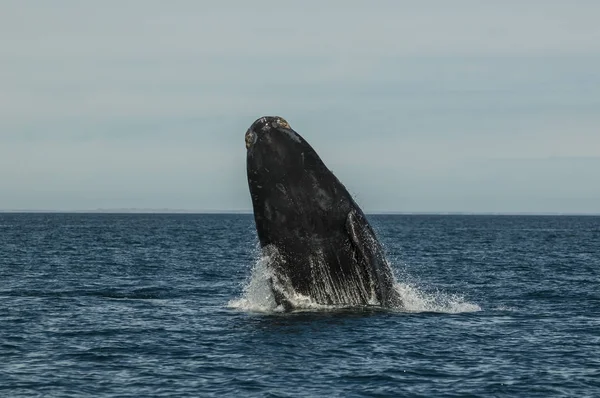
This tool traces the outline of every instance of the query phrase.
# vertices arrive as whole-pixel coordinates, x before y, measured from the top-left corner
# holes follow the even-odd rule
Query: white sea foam
[[[284,308],[281,305],[277,306],[269,281],[274,275],[269,265],[276,253],[269,255],[262,255],[254,264],[250,277],[245,286],[242,296],[229,302],[227,307],[253,312],[283,312]],[[286,297],[296,310],[321,310],[335,308],[331,306],[322,305],[315,302],[309,297],[298,293],[289,287],[285,289],[287,293]]]
[[[256,262],[251,273],[250,278],[244,288],[242,297],[230,301],[228,305],[231,308],[235,308],[248,311],[263,312],[273,312],[278,310],[273,293],[268,282],[272,274],[266,265],[269,261],[268,256],[261,256]]]
[[[451,314],[481,311],[481,307],[474,303],[468,302],[463,296],[439,291],[429,292],[422,289],[415,283],[408,283],[396,282],[394,287],[402,299],[402,307],[389,309],[393,311],[417,313],[426,312],[447,313]],[[272,255],[262,255],[255,263],[250,276],[245,286],[241,297],[230,301],[228,307],[251,312],[262,312],[266,313],[283,312],[285,308],[277,305],[269,282],[274,276],[269,264],[273,260]],[[340,309],[340,306],[324,305],[316,302],[310,297],[297,293],[289,285],[284,288],[286,297],[292,305],[295,311],[323,311]]]
[[[456,314],[454,313],[474,312],[481,311],[481,307],[476,304],[468,302],[463,296],[456,294],[449,294],[441,291],[431,292],[427,292],[419,288],[417,285],[397,282],[395,286],[396,291],[400,294],[403,304],[403,311],[410,312],[432,312]]]

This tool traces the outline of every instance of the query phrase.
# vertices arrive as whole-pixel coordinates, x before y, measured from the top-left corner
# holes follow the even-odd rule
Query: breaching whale
[[[394,279],[392,271],[385,258],[383,249],[365,216],[345,187],[326,166],[308,142],[291,128],[287,121],[278,116],[265,116],[256,120],[246,132],[245,137],[247,152],[247,174],[257,233],[263,253],[269,260],[268,265],[272,276],[269,281],[276,302],[287,310],[293,309],[293,298],[301,295],[319,304],[341,306],[377,305],[385,307],[396,307],[401,305],[400,297],[394,289]]]

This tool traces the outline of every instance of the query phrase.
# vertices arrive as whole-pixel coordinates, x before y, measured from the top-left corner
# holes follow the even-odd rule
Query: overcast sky
[[[102,208],[163,208],[197,210],[251,210],[246,179],[244,133],[255,119],[264,115],[281,115],[307,139],[367,212],[519,212],[600,213],[600,2],[595,0],[417,1],[95,1],[41,1],[3,0],[0,4],[0,209],[84,210]]]

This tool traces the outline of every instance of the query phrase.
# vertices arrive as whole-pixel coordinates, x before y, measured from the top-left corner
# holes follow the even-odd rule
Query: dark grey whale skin
[[[325,165],[313,148],[280,117],[266,116],[255,121],[246,133],[247,161],[247,174],[257,232],[261,247],[266,251],[277,252],[276,258],[271,264],[276,279],[292,286],[294,291],[309,297],[319,304],[350,306],[360,305],[399,306],[401,301],[393,286],[394,282],[393,274],[385,258],[383,250],[364,214],[343,185]],[[287,298],[286,288],[270,279],[276,302],[291,310],[292,305]]]

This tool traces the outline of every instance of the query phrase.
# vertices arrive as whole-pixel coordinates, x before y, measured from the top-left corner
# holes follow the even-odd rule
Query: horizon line
[[[111,208],[109,209],[85,209],[81,210],[49,209],[0,209],[0,214],[195,214],[230,215],[234,214],[245,215],[253,215],[253,210],[215,210],[207,209],[201,210],[158,208],[152,208],[148,209],[140,208]],[[365,214],[372,215],[478,215],[501,216],[600,216],[600,213],[573,212],[569,211],[563,212],[531,212],[525,211],[521,212],[509,211],[419,211],[386,211],[365,211]]]

